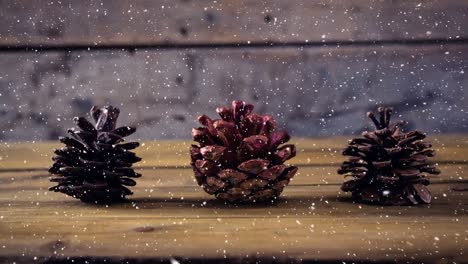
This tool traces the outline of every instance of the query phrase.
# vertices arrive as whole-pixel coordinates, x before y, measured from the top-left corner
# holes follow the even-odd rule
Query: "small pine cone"
[[[435,164],[428,160],[436,154],[430,143],[423,141],[426,135],[418,131],[412,131],[404,134],[399,128],[406,123],[402,121],[390,124],[390,119],[392,112],[392,108],[384,107],[378,107],[379,121],[371,111],[367,115],[376,126],[376,130],[372,132],[364,132],[360,138],[356,138],[350,141],[348,147],[343,151],[343,155],[350,156],[349,160],[344,162],[337,172],[351,178],[343,183],[341,189],[346,192],[351,192],[355,200],[367,203],[387,205],[401,205],[430,204],[432,196],[427,187],[429,181],[426,174],[440,174]]]
[[[222,119],[211,120],[207,115],[200,116],[198,120],[203,126],[192,130],[193,139],[200,145],[192,145],[190,149],[191,163],[197,183],[208,193],[222,200],[236,203],[245,202],[271,201],[276,199],[297,171],[297,167],[284,165],[284,162],[295,156],[296,152],[295,146],[291,144],[280,146],[290,140],[288,132],[275,130],[276,124],[272,116],[267,115],[263,116],[253,112],[254,106],[240,101],[233,101],[232,108],[224,107],[217,108],[217,112]]]
[[[132,134],[137,130],[133,127],[123,126],[116,129],[116,123],[120,110],[111,106],[101,108],[93,107],[90,112],[95,122],[95,126],[83,117],[74,117],[74,122],[82,130],[78,131],[72,129],[68,130],[69,136],[60,138],[65,147],[55,150],[54,163],[48,171],[54,175],[50,178],[50,182],[55,182],[59,184],[48,189],[57,192],[61,192],[79,199],[84,202],[91,203],[102,203],[107,204],[124,200],[126,195],[133,194],[126,186],[133,186],[137,184],[133,179],[142,175],[132,169],[132,164],[141,160],[132,150],[139,146],[139,142],[122,143],[125,137]]]

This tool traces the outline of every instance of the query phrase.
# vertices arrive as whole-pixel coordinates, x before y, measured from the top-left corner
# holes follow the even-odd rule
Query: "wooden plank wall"
[[[399,117],[410,121],[410,125],[432,133],[468,132],[466,122],[468,107],[466,87],[468,83],[468,2],[456,0],[402,1],[398,0],[246,1],[220,0],[127,1],[123,0],[87,1],[50,1],[2,0],[0,7],[0,140],[33,140],[54,139],[72,125],[71,118],[76,115],[84,115],[92,104],[113,104],[122,108],[122,122],[141,125],[136,137],[145,139],[188,138],[197,116],[202,113],[214,114],[214,108],[239,98],[256,103],[258,111],[273,113],[281,125],[289,129],[294,136],[326,136],[358,133],[369,126],[363,114],[381,104],[394,105]]]

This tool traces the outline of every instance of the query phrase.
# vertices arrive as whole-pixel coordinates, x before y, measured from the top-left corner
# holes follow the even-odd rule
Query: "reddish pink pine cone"
[[[219,199],[231,202],[247,202],[270,201],[274,200],[278,197],[297,171],[297,167],[284,165],[284,162],[295,156],[296,152],[295,146],[291,144],[284,145],[290,138],[287,132],[275,130],[276,124],[274,118],[268,115],[263,116],[253,112],[254,106],[241,101],[233,101],[232,108],[221,107],[216,110],[222,119],[211,120],[206,114],[199,117],[199,121],[203,126],[192,130],[193,139],[200,145],[192,145],[190,149],[191,161],[197,183],[208,193],[214,195]]]

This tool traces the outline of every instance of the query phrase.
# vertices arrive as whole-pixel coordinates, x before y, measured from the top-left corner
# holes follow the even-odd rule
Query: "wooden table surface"
[[[48,168],[53,148],[60,146],[56,143],[6,144],[0,145],[0,262],[7,263],[55,260],[69,257],[81,259],[135,260],[194,259],[251,259],[300,261],[305,260],[417,261],[444,263],[468,263],[468,163],[468,135],[434,135],[429,137],[438,152],[435,159],[439,164],[443,174],[431,178],[430,190],[435,194],[432,205],[383,207],[351,203],[349,194],[339,191],[343,178],[335,173],[342,159],[341,150],[348,138],[295,139],[299,154],[290,162],[299,166],[299,171],[278,202],[273,204],[233,206],[215,200],[196,185],[191,169],[187,167],[189,159],[188,150],[191,141],[169,141],[147,142],[137,151],[144,160],[137,164],[142,175],[129,202],[110,206],[89,205],[59,193],[49,192]]]

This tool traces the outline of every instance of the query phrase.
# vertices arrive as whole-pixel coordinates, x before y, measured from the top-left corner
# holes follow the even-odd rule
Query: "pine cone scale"
[[[261,159],[252,159],[254,160],[249,160],[242,163],[238,166],[238,169],[241,171],[252,174],[256,175],[265,170],[270,163],[269,161]]]

